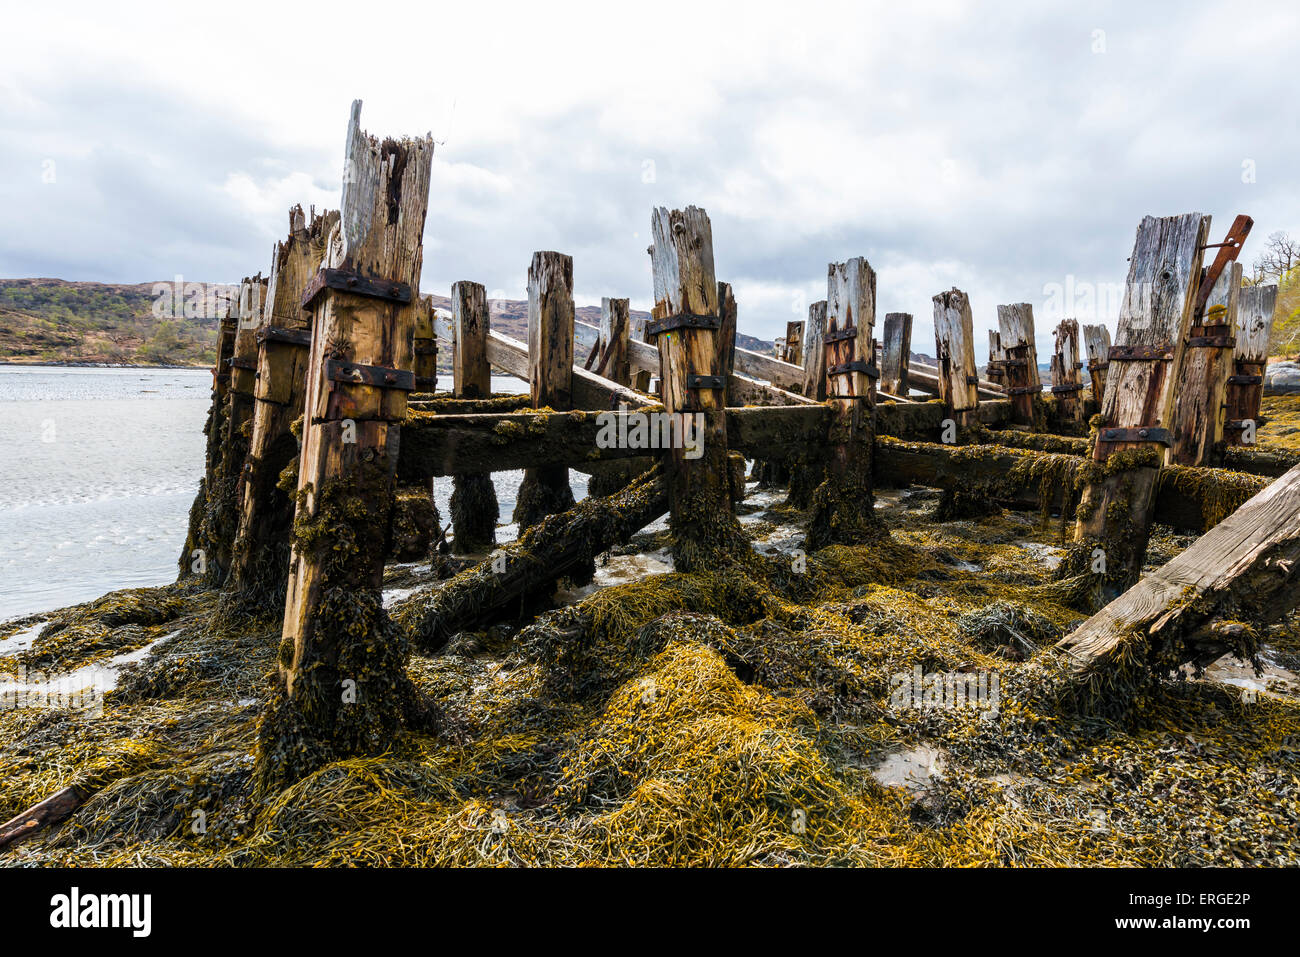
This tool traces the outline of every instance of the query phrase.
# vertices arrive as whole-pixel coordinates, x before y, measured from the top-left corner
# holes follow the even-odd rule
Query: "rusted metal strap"
[[[1085,387],[1079,382],[1078,384],[1067,384],[1052,386],[1050,391],[1054,394],[1062,394],[1080,391]]]
[[[430,377],[416,376],[414,382],[415,387],[413,391],[425,393],[431,393],[436,391],[436,377]]]
[[[227,361],[232,368],[237,368],[247,370],[256,371],[258,362],[254,359],[247,359],[235,357],[231,357]]]
[[[1170,431],[1166,428],[1154,426],[1146,426],[1131,428],[1103,428],[1100,433],[1099,441],[1116,443],[1121,442],[1149,442],[1162,444],[1167,446],[1172,443],[1172,437]]]
[[[976,375],[967,375],[965,380],[967,385],[979,385],[979,377]]]
[[[373,366],[328,359],[324,365],[325,377],[329,380],[353,384],[408,391],[415,391],[415,377],[412,371]]]
[[[1008,395],[1015,395],[1036,394],[1041,393],[1042,389],[1041,384],[1036,386],[1028,386],[1008,388],[1005,393]]]
[[[852,340],[857,338],[857,327],[848,327],[843,329],[838,329],[827,331],[824,336],[824,343],[830,343],[848,340]]]
[[[436,339],[413,339],[413,352],[415,356],[432,355],[437,355],[437,346]]]
[[[1172,361],[1173,357],[1172,344],[1167,340],[1152,346],[1134,346],[1120,345],[1111,347],[1108,354],[1108,361]]]
[[[1204,276],[1201,282],[1193,312],[1193,321],[1203,314],[1210,295],[1220,275],[1229,264],[1237,259],[1239,252],[1253,225],[1253,218],[1243,214],[1236,217],[1230,228],[1225,243],[1211,244],[1201,248],[1220,248],[1214,261],[1205,271]]]
[[[861,360],[854,360],[849,362],[833,365],[828,368],[827,374],[832,376],[837,375],[855,373],[861,373],[874,380],[879,378],[879,372],[876,367]]]
[[[725,378],[720,375],[703,375],[688,373],[686,377],[686,389],[691,390],[705,389],[716,390],[725,389]]]
[[[1107,368],[1110,363],[1106,360],[1102,360],[1094,362],[1090,361],[1088,367],[1090,371],[1097,370],[1103,370]]]
[[[651,323],[645,328],[645,335],[652,336],[681,329],[692,329],[719,330],[721,326],[721,317],[716,315],[702,315],[683,313],[658,320]]]
[[[303,307],[307,309],[326,288],[404,304],[411,301],[412,295],[410,285],[400,282],[366,277],[348,270],[322,267],[305,288],[301,301]]]
[[[1009,358],[1002,361],[1005,367],[1020,367],[1028,365],[1028,358]]]
[[[1253,420],[1226,420],[1224,427],[1226,431],[1243,431],[1249,426],[1255,424]]]
[[[1236,338],[1232,336],[1191,336],[1186,341],[1187,347],[1198,348],[1218,348],[1223,349],[1234,348],[1236,344]]]
[[[1247,375],[1235,374],[1228,377],[1227,383],[1231,385],[1258,385],[1263,383],[1263,375]]]
[[[281,343],[305,347],[309,347],[311,343],[311,330],[302,330],[283,327],[266,326],[259,329],[256,334],[257,343],[270,342]]]

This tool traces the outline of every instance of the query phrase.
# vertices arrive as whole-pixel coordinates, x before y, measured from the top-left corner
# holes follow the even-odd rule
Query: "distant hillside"
[[[218,321],[217,300],[237,294],[237,286],[214,284],[191,290],[189,296],[168,292],[156,297],[154,288],[164,283],[108,284],[37,278],[33,279],[0,279],[0,362],[36,364],[101,364],[210,366],[215,360]],[[527,302],[494,299],[491,303],[492,328],[519,340],[527,340]],[[740,333],[738,343],[745,348],[771,353],[771,343]],[[576,310],[578,320],[597,326],[600,316],[599,306],[579,306]],[[632,311],[634,334],[638,334],[649,313]],[[435,305],[450,309],[450,300],[442,296],[434,296]]]

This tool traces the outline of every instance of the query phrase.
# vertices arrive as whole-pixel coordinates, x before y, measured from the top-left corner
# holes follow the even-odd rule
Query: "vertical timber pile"
[[[805,329],[803,352],[804,376],[801,391],[804,396],[818,402],[825,402],[827,395],[825,335],[826,331],[827,302],[823,300],[810,304]],[[811,505],[814,491],[824,478],[825,463],[821,448],[809,448],[802,461],[793,463],[790,468],[788,493],[786,504],[794,508],[805,509]]]
[[[604,297],[602,301],[598,340],[587,359],[586,368],[598,375],[624,386],[631,386],[632,380],[630,357],[630,312],[628,299]],[[625,487],[646,464],[645,460],[619,460],[595,465],[588,480],[588,496],[599,497],[610,495]]]
[[[257,367],[257,332],[263,318],[266,282],[259,274],[241,282],[237,322],[230,364],[231,373],[222,438],[223,449],[220,463],[210,491],[205,534],[212,548],[207,557],[207,581],[211,587],[223,587],[230,571],[234,544],[239,522],[245,463],[250,443]]]
[[[669,494],[673,560],[678,571],[688,572],[715,569],[749,552],[749,547],[732,510],[724,403],[725,381],[721,373],[718,339],[722,324],[719,288],[715,272],[710,222],[704,210],[690,205],[684,210],[654,209],[651,227],[654,301],[648,333],[654,336],[659,353],[663,405],[675,437],[662,457]],[[687,458],[688,446],[700,452],[699,457]]]
[[[803,353],[804,321],[788,321],[785,342],[781,357],[786,363],[803,366]]]
[[[277,680],[259,730],[257,792],[271,794],[335,759],[385,752],[407,720],[417,718],[416,693],[406,674],[407,644],[382,607],[381,592],[401,426],[414,380],[410,353],[418,294],[433,145],[431,137],[377,140],[360,129],[360,101],[354,101],[348,131],[340,223],[329,238],[325,264],[302,297],[314,314],[291,564]]]
[[[731,284],[718,281],[718,297],[721,322],[717,338],[718,367],[723,383],[721,402],[724,407],[730,405],[730,378],[734,372],[736,341],[738,329],[738,307]],[[733,507],[744,500],[746,493],[745,456],[739,452],[728,451],[728,484]]]
[[[1095,609],[1105,605],[1137,581],[1144,562],[1160,469],[1169,440],[1169,424],[1176,384],[1174,375],[1195,307],[1209,217],[1195,213],[1163,218],[1145,217],[1138,228],[1117,327],[1117,343],[1108,354],[1110,365],[1100,412],[1101,422],[1077,512],[1075,541],[1079,548],[1075,561],[1082,561],[1096,578],[1090,596]]]
[[[232,356],[237,325],[237,303],[227,300],[219,300],[220,321],[217,357],[212,371],[213,379],[211,404],[204,428],[206,440],[204,474],[190,510],[187,538],[178,563],[180,579],[194,574],[207,575],[207,556],[213,551],[208,532],[207,515],[209,498],[213,491],[224,453],[225,423],[231,374],[230,360]]]
[[[1012,404],[1012,421],[1018,424],[1033,425],[1035,398],[1043,391],[1038,366],[1032,306],[1029,302],[997,306],[999,323],[1000,343],[1004,353],[1007,378],[1007,392]]]
[[[489,307],[484,286],[476,282],[460,281],[451,286],[451,298],[455,344],[453,359],[453,390],[457,399],[485,399],[491,396],[490,369],[486,351],[490,320]],[[486,472],[456,473],[453,479],[453,490],[450,501],[450,515],[453,532],[452,551],[457,554],[481,554],[496,546],[495,531],[499,513],[499,507],[490,473]]]
[[[963,291],[954,288],[933,297],[936,350],[939,372],[939,397],[948,412],[961,427],[976,426],[978,403],[977,377],[973,339],[973,319],[968,297]]]
[[[1227,383],[1225,434],[1227,444],[1236,446],[1245,445],[1248,432],[1252,434],[1259,415],[1271,330],[1278,292],[1278,285],[1257,285],[1243,288],[1239,295],[1233,372]]]
[[[557,252],[541,251],[534,253],[528,272],[528,333],[530,386],[533,407],[567,411],[572,408],[572,375],[574,344],[573,270],[571,257]],[[521,533],[547,516],[566,511],[576,503],[569,482],[568,467],[560,465],[525,469],[513,515]]]
[[[1233,263],[1217,277],[1202,314],[1193,318],[1179,367],[1171,421],[1171,443],[1166,455],[1166,464],[1205,466],[1213,464],[1217,450],[1221,450],[1224,434],[1227,381],[1231,373],[1242,269],[1241,264]]]
[[[415,378],[415,391],[423,393],[435,393],[437,386],[437,368],[438,354],[435,327],[435,309],[431,295],[424,295],[419,298],[419,308],[416,310],[412,344],[412,368]]]
[[[1104,324],[1091,324],[1083,326],[1083,336],[1088,359],[1088,369],[1091,385],[1093,400],[1100,406],[1105,391],[1111,341],[1109,329]]]
[[[876,275],[864,257],[854,257],[843,263],[828,265],[827,323],[825,337],[827,386],[830,408],[826,478],[813,494],[813,508],[806,545],[811,551],[832,544],[858,544],[877,538],[884,532],[874,514],[872,463],[874,440],[875,380],[880,376],[873,362],[876,295]]]
[[[910,364],[910,345],[913,316],[906,313],[887,313],[884,324],[880,387],[882,391],[901,398],[907,398],[909,390],[908,376]]]
[[[1080,394],[1083,388],[1082,377],[1082,363],[1079,358],[1079,323],[1072,319],[1064,319],[1055,330],[1054,352],[1051,361],[1052,393],[1056,397],[1059,417],[1062,421],[1077,423],[1082,422],[1083,408]]]
[[[311,339],[311,316],[302,306],[302,293],[321,265],[328,237],[340,218],[336,210],[307,220],[300,205],[290,211],[290,231],[286,242],[276,244],[267,292],[266,321],[257,333],[258,351],[251,439],[244,471],[244,489],[230,576],[222,603],[232,612],[283,612],[289,564],[289,547],[295,507],[292,493],[297,481],[286,483],[281,474],[296,462],[299,450],[292,426],[303,414]]]
[[[1000,333],[996,330],[989,330],[989,356],[985,376],[987,380],[1005,388],[1006,380],[1005,353],[1002,348]]]

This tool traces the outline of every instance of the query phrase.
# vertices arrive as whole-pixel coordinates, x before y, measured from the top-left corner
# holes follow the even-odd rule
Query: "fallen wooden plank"
[[[62,823],[87,801],[91,793],[75,785],[63,789],[9,820],[0,826],[0,852],[28,840],[47,827]]]
[[[939,372],[937,367],[922,363],[914,363],[910,365],[908,382],[909,388],[918,391],[926,392],[933,395],[938,395],[939,387]],[[977,385],[977,394],[980,399],[1003,399],[1007,397],[1005,390],[996,384],[984,379],[980,379]]]
[[[1242,637],[1241,629],[1215,629],[1214,622],[1232,619],[1259,626],[1289,612],[1300,600],[1300,589],[1293,585],[1300,567],[1300,469],[1299,465],[1264,489],[1155,573],[1143,578],[1057,644],[1072,655],[1078,669],[1093,669],[1108,663],[1117,665],[1126,660],[1163,668],[1189,662],[1204,665],[1231,651],[1243,657],[1254,651],[1254,641]]]

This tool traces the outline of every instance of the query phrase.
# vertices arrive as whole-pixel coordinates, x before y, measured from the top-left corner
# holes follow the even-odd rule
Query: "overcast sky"
[[[0,276],[142,283],[182,275],[189,281],[228,282],[269,267],[272,243],[284,233],[291,203],[337,208],[349,102],[364,99],[363,126],[379,136],[433,132],[437,146],[425,239],[423,291],[445,293],[458,278],[480,281],[493,297],[523,298],[531,251],[552,248],[573,255],[577,303],[628,295],[637,309],[649,306],[648,226],[652,206],[700,205],[711,215],[718,277],[735,285],[742,331],[770,339],[825,294],[826,263],[863,254],[878,273],[878,328],[888,310],[915,314],[914,350],[933,352],[932,295],[955,285],[970,293],[980,345],[1002,302],[1033,302],[1041,342],[1062,314],[1114,323],[1113,291],[1122,283],[1137,224],[1144,214],[1211,213],[1216,242],[1239,211],[1257,222],[1242,259],[1249,263],[1272,230],[1300,231],[1300,140],[1295,55],[1300,48],[1300,6],[1291,3],[1074,3],[1054,11],[1039,3],[634,3],[496,5],[469,1],[454,4],[208,3],[189,11],[175,5],[39,3],[7,6],[0,72]]]

